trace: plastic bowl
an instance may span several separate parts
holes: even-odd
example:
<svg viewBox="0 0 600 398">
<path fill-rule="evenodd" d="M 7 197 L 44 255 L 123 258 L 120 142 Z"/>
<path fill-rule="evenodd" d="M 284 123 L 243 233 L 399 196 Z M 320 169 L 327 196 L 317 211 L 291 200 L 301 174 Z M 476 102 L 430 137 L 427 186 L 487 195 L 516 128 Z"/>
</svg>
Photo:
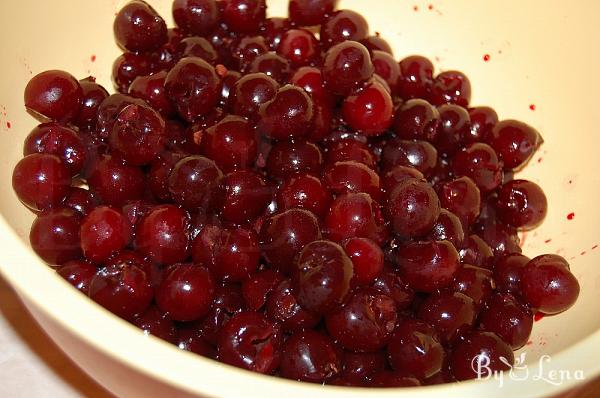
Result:
<svg viewBox="0 0 600 398">
<path fill-rule="evenodd" d="M 458 69 L 469 75 L 474 89 L 473 104 L 492 105 L 502 118 L 516 118 L 532 124 L 541 131 L 546 141 L 522 175 L 540 183 L 549 197 L 549 213 L 543 226 L 523 237 L 525 254 L 532 255 L 555 251 L 570 260 L 572 269 L 582 285 L 578 303 L 565 313 L 536 322 L 530 344 L 520 351 L 526 356 L 512 377 L 505 373 L 503 381 L 489 380 L 411 389 L 353 389 L 319 386 L 254 374 L 183 352 L 153 337 L 145 337 L 139 330 L 114 316 L 73 289 L 35 256 L 29 247 L 28 232 L 33 215 L 21 205 L 10 187 L 12 169 L 22 154 L 22 141 L 36 122 L 24 111 L 22 90 L 31 75 L 47 69 L 64 69 L 82 78 L 91 74 L 110 89 L 110 67 L 119 52 L 112 38 L 112 23 L 115 13 L 124 2 L 103 0 L 73 0 L 49 1 L 25 0 L 0 2 L 0 48 L 4 59 L 0 67 L 0 141 L 3 152 L 0 162 L 0 211 L 1 273 L 14 286 L 39 323 L 70 357 L 95 379 L 118 396 L 293 397 L 384 397 L 511 396 L 539 397 L 560 394 L 600 374 L 600 298 L 599 235 L 591 228 L 600 223 L 600 207 L 595 203 L 600 194 L 600 174 L 597 169 L 599 133 L 596 110 L 600 86 L 600 32 L 597 28 L 599 1 L 561 2 L 506 0 L 476 2 L 465 0 L 440 1 L 342 0 L 340 6 L 357 10 L 392 44 L 397 58 L 418 53 L 434 59 L 437 70 Z M 269 0 L 270 15 L 286 15 L 286 0 Z M 150 1 L 169 21 L 171 1 Z"/>
</svg>

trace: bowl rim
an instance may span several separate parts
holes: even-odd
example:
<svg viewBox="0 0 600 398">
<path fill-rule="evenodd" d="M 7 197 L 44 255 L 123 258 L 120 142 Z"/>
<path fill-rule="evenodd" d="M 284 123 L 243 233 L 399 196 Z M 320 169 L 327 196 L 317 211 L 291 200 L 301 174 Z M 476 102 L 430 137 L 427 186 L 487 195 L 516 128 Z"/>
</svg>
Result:
<svg viewBox="0 0 600 398">
<path fill-rule="evenodd" d="M 5 261 L 0 264 L 0 272 L 26 303 L 34 306 L 75 336 L 101 353 L 123 363 L 141 373 L 192 394 L 219 397 L 238 397 L 240 391 L 262 397 L 266 387 L 270 394 L 285 394 L 289 396 L 338 397 L 359 396 L 363 398 L 409 397 L 446 397 L 449 391 L 464 396 L 484 393 L 491 397 L 502 397 L 512 394 L 522 396 L 524 387 L 540 396 L 555 395 L 591 380 L 600 375 L 600 361 L 595 360 L 600 353 L 600 328 L 575 344 L 552 355 L 551 364 L 541 362 L 527 367 L 531 375 L 541 375 L 544 369 L 571 370 L 582 370 L 585 375 L 585 381 L 570 379 L 557 386 L 540 379 L 530 378 L 526 382 L 504 378 L 502 388 L 498 388 L 498 380 L 474 380 L 456 383 L 408 388 L 374 389 L 365 388 L 315 385 L 254 373 L 180 350 L 175 346 L 152 336 L 140 337 L 145 335 L 133 325 L 117 317 L 73 288 L 41 260 L 16 233 L 4 217 L 0 214 L 0 238 L 3 243 Z M 119 344 L 106 344 L 118 340 Z M 535 382 L 535 389 L 529 388 Z"/>
</svg>

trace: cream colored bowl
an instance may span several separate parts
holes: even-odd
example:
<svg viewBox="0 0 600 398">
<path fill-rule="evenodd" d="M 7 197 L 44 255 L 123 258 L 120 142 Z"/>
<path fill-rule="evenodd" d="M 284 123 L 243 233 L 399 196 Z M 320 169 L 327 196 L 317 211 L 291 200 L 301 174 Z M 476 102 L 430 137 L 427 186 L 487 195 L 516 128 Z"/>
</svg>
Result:
<svg viewBox="0 0 600 398">
<path fill-rule="evenodd" d="M 21 0 L 0 2 L 0 147 L 3 151 L 0 162 L 0 243 L 0 272 L 15 287 L 43 328 L 84 370 L 118 396 L 160 397 L 189 396 L 222 397 L 363 397 L 461 397 L 550 396 L 570 389 L 600 374 L 600 248 L 600 235 L 595 228 L 600 224 L 600 175 L 598 168 L 600 134 L 597 96 L 600 91 L 600 31 L 597 27 L 600 4 L 597 0 L 566 2 L 555 0 L 434 1 L 380 0 L 341 0 L 341 6 L 361 11 L 376 30 L 394 46 L 396 58 L 420 53 L 433 59 L 438 70 L 460 69 L 470 77 L 473 87 L 473 104 L 492 105 L 502 118 L 516 118 L 532 124 L 542 132 L 546 142 L 522 175 L 540 183 L 547 193 L 550 208 L 545 225 L 524 237 L 524 252 L 530 256 L 552 251 L 568 258 L 581 284 L 581 295 L 576 305 L 566 313 L 537 322 L 530 343 L 523 350 L 525 361 L 515 373 L 524 381 L 505 375 L 503 382 L 493 380 L 400 390 L 352 389 L 318 386 L 254 374 L 186 353 L 152 337 L 145 338 L 139 330 L 115 317 L 67 285 L 35 256 L 29 247 L 28 232 L 33 216 L 19 203 L 11 188 L 10 179 L 14 164 L 22 155 L 22 141 L 36 122 L 24 111 L 22 90 L 31 75 L 47 69 L 64 69 L 82 78 L 91 74 L 110 89 L 110 67 L 119 52 L 112 38 L 112 19 L 123 2 L 116 0 Z M 287 0 L 269 0 L 270 15 L 285 15 Z M 170 21 L 170 0 L 150 2 Z"/>
</svg>

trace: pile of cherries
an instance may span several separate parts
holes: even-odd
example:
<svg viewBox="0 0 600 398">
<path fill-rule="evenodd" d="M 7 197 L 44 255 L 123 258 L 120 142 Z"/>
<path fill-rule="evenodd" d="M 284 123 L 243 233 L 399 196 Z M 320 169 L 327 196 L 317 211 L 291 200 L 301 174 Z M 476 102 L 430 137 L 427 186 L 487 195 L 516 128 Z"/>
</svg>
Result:
<svg viewBox="0 0 600 398">
<path fill-rule="evenodd" d="M 13 186 L 20 200 L 38 215 L 29 232 L 33 250 L 71 284 L 116 315 L 185 350 L 257 372 L 310 382 L 349 386 L 415 386 L 476 378 L 474 363 L 495 371 L 507 369 L 514 360 L 513 351 L 528 343 L 535 313 L 556 314 L 572 306 L 580 287 L 564 258 L 550 253 L 530 259 L 521 253 L 517 231 L 534 228 L 546 217 L 547 199 L 536 183 L 513 178 L 513 172 L 523 167 L 543 141 L 536 130 L 522 122 L 499 119 L 491 107 L 470 107 L 470 82 L 462 72 L 448 71 L 435 75 L 431 61 L 418 55 L 396 61 L 387 42 L 378 35 L 370 36 L 367 21 L 353 10 L 335 10 L 337 0 L 289 0 L 289 18 L 266 18 L 265 0 L 174 0 L 172 11 L 177 27 L 171 29 L 148 3 L 133 0 L 118 12 L 113 26 L 117 43 L 125 52 L 114 62 L 113 77 L 118 93 L 111 95 L 91 77 L 79 81 L 67 72 L 52 70 L 35 75 L 25 88 L 25 106 L 42 122 L 25 138 L 24 157 L 14 168 Z"/>
</svg>

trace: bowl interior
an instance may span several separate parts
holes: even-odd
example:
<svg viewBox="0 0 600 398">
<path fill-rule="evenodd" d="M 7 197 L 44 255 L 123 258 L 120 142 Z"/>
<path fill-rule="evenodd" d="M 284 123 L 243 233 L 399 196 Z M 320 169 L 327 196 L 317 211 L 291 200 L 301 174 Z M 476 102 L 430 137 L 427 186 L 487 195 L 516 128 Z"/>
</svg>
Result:
<svg viewBox="0 0 600 398">
<path fill-rule="evenodd" d="M 553 2 L 552 7 L 540 0 L 523 1 L 515 0 L 480 2 L 461 0 L 426 2 L 341 0 L 339 6 L 361 11 L 370 23 L 372 32 L 378 32 L 391 43 L 397 59 L 413 54 L 422 54 L 433 60 L 437 71 L 457 69 L 469 75 L 473 88 L 472 105 L 489 105 L 496 109 L 501 119 L 518 119 L 537 127 L 546 141 L 525 170 L 517 175 L 539 182 L 549 198 L 549 213 L 541 228 L 522 234 L 524 253 L 530 256 L 546 253 L 557 253 L 568 259 L 581 285 L 581 295 L 576 305 L 565 313 L 536 322 L 531 341 L 525 348 L 528 363 L 535 363 L 544 354 L 555 355 L 600 330 L 600 269 L 597 265 L 600 254 L 600 236 L 592 231 L 592 226 L 600 222 L 600 208 L 594 204 L 600 192 L 600 175 L 596 169 L 596 153 L 600 132 L 597 128 L 597 117 L 589 113 L 596 106 L 596 95 L 600 90 L 600 52 L 597 45 L 600 35 L 595 20 L 600 11 L 600 3 L 592 0 L 579 2 L 577 8 L 567 2 Z M 120 54 L 112 37 L 112 20 L 123 1 L 92 1 L 64 0 L 59 3 L 23 0 L 0 3 L 0 46 L 3 52 L 0 80 L 0 147 L 4 150 L 0 162 L 0 211 L 10 230 L 1 231 L 6 238 L 14 232 L 27 246 L 29 228 L 34 216 L 21 205 L 12 190 L 10 182 L 14 165 L 22 156 L 22 141 L 37 123 L 25 111 L 23 104 L 23 88 L 32 75 L 47 69 L 64 69 L 81 78 L 91 75 L 112 92 L 110 77 L 112 61 Z M 0 269 L 18 289 L 43 309 L 59 319 L 72 309 L 70 302 L 62 302 L 61 315 L 46 299 L 65 287 L 58 277 L 38 270 L 46 267 L 17 248 L 12 251 L 16 257 L 4 258 Z M 285 16 L 287 0 L 268 0 L 269 14 Z M 169 1 L 149 1 L 172 24 Z M 31 275 L 46 279 L 44 292 L 32 292 Z M 76 301 L 88 300 L 72 291 L 60 296 Z M 118 321 L 118 328 L 131 328 Z M 588 347 L 599 354 L 599 347 Z"/>
</svg>

